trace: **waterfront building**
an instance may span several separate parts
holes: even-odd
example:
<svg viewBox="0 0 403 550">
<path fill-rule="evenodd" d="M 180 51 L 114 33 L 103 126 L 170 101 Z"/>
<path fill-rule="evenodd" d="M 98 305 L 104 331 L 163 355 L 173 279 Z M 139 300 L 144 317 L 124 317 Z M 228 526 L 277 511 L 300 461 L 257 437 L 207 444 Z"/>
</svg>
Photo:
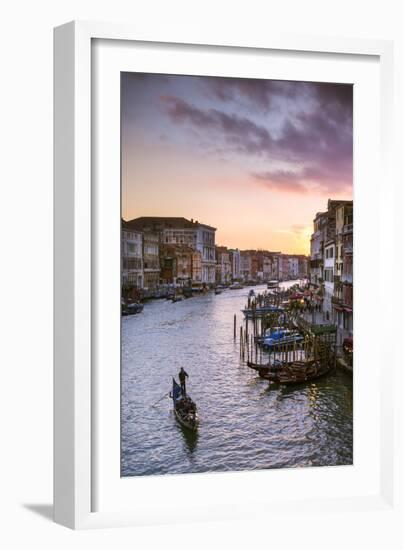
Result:
<svg viewBox="0 0 403 550">
<path fill-rule="evenodd" d="M 258 250 L 255 255 L 257 262 L 257 271 L 256 276 L 258 280 L 263 281 L 267 281 L 273 278 L 273 270 L 274 258 L 273 253 L 266 250 Z"/>
<path fill-rule="evenodd" d="M 241 251 L 240 256 L 240 271 L 242 279 L 242 280 L 246 282 L 251 280 L 252 278 L 252 257 L 249 252 L 250 251 Z"/>
<path fill-rule="evenodd" d="M 263 281 L 267 282 L 268 280 L 272 279 L 273 265 L 273 257 L 267 254 L 263 254 L 262 257 L 262 269 L 261 273 L 262 273 L 261 277 Z"/>
<path fill-rule="evenodd" d="M 122 221 L 121 234 L 121 266 L 122 286 L 130 289 L 130 287 L 139 289 L 143 288 L 144 279 L 143 260 L 143 236 L 142 232 L 130 228 L 123 219 Z"/>
<path fill-rule="evenodd" d="M 205 284 L 214 284 L 215 280 L 215 234 L 216 228 L 198 222 L 181 217 L 139 217 L 128 222 L 130 226 L 143 230 L 147 229 L 159 234 L 159 242 L 162 244 L 184 244 L 200 252 L 201 258 L 201 282 Z"/>
<path fill-rule="evenodd" d="M 232 279 L 232 266 L 230 257 L 230 253 L 227 247 L 221 246 L 216 246 L 216 283 L 221 284 L 227 284 L 231 283 Z"/>
<path fill-rule="evenodd" d="M 192 282 L 192 276 L 193 256 L 195 252 L 191 247 L 183 244 L 160 244 L 159 247 L 161 273 L 160 277 L 163 284 L 172 284 L 180 286 L 191 286 Z"/>
<path fill-rule="evenodd" d="M 325 316 L 326 320 L 331 320 L 332 314 L 332 299 L 334 291 L 334 281 L 335 259 L 335 240 L 328 240 L 324 247 L 324 260 L 323 277 L 324 281 L 323 283 L 324 287 L 323 298 L 323 312 Z"/>
<path fill-rule="evenodd" d="M 258 275 L 259 267 L 259 257 L 256 251 L 250 251 L 251 255 L 251 277 L 252 281 L 255 281 L 259 279 Z"/>
<path fill-rule="evenodd" d="M 334 319 L 338 326 L 339 342 L 340 346 L 346 338 L 351 338 L 353 334 L 353 201 L 345 201 L 347 202 L 336 209 L 336 265 L 335 286 L 333 300 Z"/>
<path fill-rule="evenodd" d="M 237 249 L 230 249 L 229 251 L 230 255 L 231 269 L 231 273 L 232 281 L 238 281 L 241 277 L 241 255 L 239 250 Z"/>
<path fill-rule="evenodd" d="M 298 255 L 297 257 L 298 261 L 298 274 L 299 278 L 306 278 L 308 275 L 308 260 L 306 256 L 302 255 Z"/>
<path fill-rule="evenodd" d="M 279 266 L 281 254 L 282 253 L 278 252 L 272 255 L 272 270 L 271 274 L 270 279 L 279 280 L 280 276 L 279 275 Z"/>
<path fill-rule="evenodd" d="M 278 256 L 278 269 L 279 277 L 278 277 L 280 281 L 286 281 L 290 279 L 290 275 L 289 268 L 290 267 L 289 260 L 289 256 L 285 254 L 282 254 Z"/>
<path fill-rule="evenodd" d="M 314 220 L 314 230 L 311 239 L 310 282 L 315 286 L 319 286 L 323 299 L 323 312 L 326 320 L 334 322 L 338 328 L 338 346 L 342 344 L 346 338 L 352 338 L 353 332 L 353 201 L 336 201 L 328 199 L 327 211 L 318 213 Z"/>
<path fill-rule="evenodd" d="M 151 231 L 143 231 L 143 254 L 144 276 L 144 288 L 149 289 L 156 288 L 160 283 L 160 273 L 159 250 L 159 234 Z"/>
<path fill-rule="evenodd" d="M 193 250 L 192 259 L 192 286 L 198 287 L 202 286 L 202 257 L 200 251 L 195 249 L 191 249 Z"/>
<path fill-rule="evenodd" d="M 327 212 L 318 212 L 313 222 L 313 233 L 310 242 L 310 280 L 311 284 L 317 287 L 321 285 L 323 281 L 324 239 L 324 229 L 327 222 Z"/>
<path fill-rule="evenodd" d="M 294 256 L 289 256 L 288 259 L 288 264 L 289 262 L 288 269 L 288 275 L 290 279 L 298 279 L 299 275 L 299 264 L 298 257 Z"/>
</svg>

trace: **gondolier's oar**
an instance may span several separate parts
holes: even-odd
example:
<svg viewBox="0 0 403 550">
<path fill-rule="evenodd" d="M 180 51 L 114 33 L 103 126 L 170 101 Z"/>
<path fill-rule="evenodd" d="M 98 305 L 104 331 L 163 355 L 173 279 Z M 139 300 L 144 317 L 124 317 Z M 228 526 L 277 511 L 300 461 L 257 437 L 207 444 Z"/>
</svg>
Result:
<svg viewBox="0 0 403 550">
<path fill-rule="evenodd" d="M 152 407 L 153 407 L 161 401 L 167 396 L 168 396 L 170 392 L 168 392 L 162 396 L 157 402 L 152 405 Z"/>
</svg>

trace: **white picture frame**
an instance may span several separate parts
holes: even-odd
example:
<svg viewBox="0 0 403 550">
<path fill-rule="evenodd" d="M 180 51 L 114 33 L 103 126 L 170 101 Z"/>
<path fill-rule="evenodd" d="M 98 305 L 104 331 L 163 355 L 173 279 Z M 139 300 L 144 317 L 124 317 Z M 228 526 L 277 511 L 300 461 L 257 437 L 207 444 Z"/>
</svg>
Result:
<svg viewBox="0 0 403 550">
<path fill-rule="evenodd" d="M 117 442 L 116 426 L 100 438 L 103 426 L 96 401 L 108 385 L 97 381 L 97 318 L 104 315 L 111 302 L 99 306 L 99 281 L 94 283 L 99 262 L 96 245 L 99 216 L 105 215 L 105 198 L 98 199 L 94 178 L 99 168 L 92 156 L 100 127 L 93 128 L 97 107 L 93 104 L 94 84 L 94 45 L 101 40 L 138 44 L 157 44 L 161 52 L 172 43 L 178 48 L 222 52 L 231 48 L 241 50 L 243 56 L 273 51 L 306 56 L 320 54 L 328 57 L 327 63 L 338 57 L 360 56 L 376 60 L 379 81 L 380 108 L 376 139 L 371 142 L 385 180 L 382 194 L 378 195 L 374 183 L 367 193 L 372 206 L 378 203 L 379 227 L 375 223 L 373 236 L 378 241 L 373 252 L 374 259 L 387 258 L 393 245 L 387 237 L 391 222 L 389 214 L 393 207 L 393 187 L 391 173 L 392 129 L 393 45 L 386 41 L 275 35 L 245 39 L 225 34 L 225 38 L 212 36 L 206 31 L 201 38 L 187 36 L 185 30 L 179 35 L 152 36 L 131 26 L 105 23 L 72 22 L 55 29 L 54 47 L 55 123 L 55 269 L 54 466 L 54 507 L 55 521 L 73 529 L 177 521 L 177 508 L 167 504 L 173 478 L 143 478 L 137 486 L 132 503 L 119 503 L 120 493 L 110 479 L 105 482 L 103 470 L 116 462 L 116 451 L 110 462 L 99 463 L 96 453 L 105 452 L 105 441 Z M 323 487 L 332 475 L 325 469 L 308 469 L 303 478 L 294 471 L 270 471 L 271 482 L 294 483 L 295 499 L 288 495 L 283 499 L 256 496 L 264 478 L 253 473 L 224 474 L 205 481 L 200 476 L 192 481 L 195 487 L 206 483 L 217 487 L 217 493 L 228 493 L 230 502 L 218 501 L 216 506 L 209 506 L 207 494 L 183 514 L 183 520 L 230 518 L 248 516 L 251 503 L 259 504 L 258 514 L 277 513 L 297 513 L 303 507 L 313 513 L 324 506 L 333 511 L 348 508 L 352 510 L 394 510 L 393 424 L 394 404 L 384 380 L 393 378 L 394 354 L 392 347 L 384 352 L 381 383 L 368 383 L 368 394 L 379 398 L 376 416 L 368 415 L 367 422 L 379 428 L 377 442 L 379 453 L 357 486 L 344 493 L 344 487 L 326 497 Z M 385 290 L 388 274 L 373 270 L 378 274 L 374 294 L 385 311 L 390 307 Z M 109 505 L 98 510 L 97 495 L 100 482 L 111 489 L 105 494 Z M 371 468 L 376 468 L 377 482 L 366 491 L 365 484 L 371 477 Z M 148 505 L 133 502 L 148 493 L 154 496 Z M 120 415 L 115 400 L 110 403 L 112 416 Z M 365 289 L 357 295 L 359 305 L 365 303 Z M 372 362 L 381 356 L 375 344 Z M 104 245 L 112 250 L 116 247 L 116 240 Z M 307 493 L 307 488 L 316 485 L 318 490 Z M 365 333 L 365 320 L 357 335 Z M 379 376 L 379 366 L 375 365 L 374 376 Z M 362 261 L 368 261 L 363 248 Z M 331 483 L 338 484 L 337 473 Z M 110 383 L 116 388 L 116 376 Z M 355 379 L 355 393 L 360 390 Z M 355 477 L 348 472 L 339 475 Z M 358 155 L 360 166 L 364 159 Z M 248 491 L 254 494 L 246 499 Z"/>
</svg>

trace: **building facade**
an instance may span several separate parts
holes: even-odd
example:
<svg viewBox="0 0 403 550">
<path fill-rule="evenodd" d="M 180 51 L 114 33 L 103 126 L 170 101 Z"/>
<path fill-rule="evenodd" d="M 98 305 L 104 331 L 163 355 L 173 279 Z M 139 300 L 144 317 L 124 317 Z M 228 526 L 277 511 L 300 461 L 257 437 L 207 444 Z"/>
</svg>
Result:
<svg viewBox="0 0 403 550">
<path fill-rule="evenodd" d="M 313 222 L 313 233 L 310 242 L 310 281 L 312 285 L 317 286 L 321 285 L 323 281 L 324 244 L 324 229 L 327 222 L 327 213 L 320 212 L 317 213 Z"/>
<path fill-rule="evenodd" d="M 143 231 L 147 230 L 155 232 L 159 237 L 160 244 L 179 244 L 186 245 L 200 253 L 201 259 L 201 284 L 215 284 L 216 261 L 215 256 L 215 234 L 216 228 L 191 220 L 179 217 L 140 217 L 128 222 L 129 225 Z"/>
<path fill-rule="evenodd" d="M 311 238 L 310 282 L 315 286 L 319 286 L 322 292 L 323 300 L 323 309 L 324 319 L 335 323 L 338 328 L 338 346 L 342 345 L 346 338 L 352 339 L 353 335 L 353 201 L 337 201 L 329 200 L 327 212 L 317 214 L 314 221 L 314 231 Z"/>
<path fill-rule="evenodd" d="M 220 246 L 216 246 L 216 284 L 230 284 L 232 281 L 232 265 L 231 261 L 230 252 L 226 247 Z"/>
<path fill-rule="evenodd" d="M 160 264 L 161 272 L 160 279 L 163 284 L 172 284 L 180 286 L 189 286 L 192 284 L 193 256 L 195 252 L 191 247 L 183 244 L 159 244 Z"/>
<path fill-rule="evenodd" d="M 139 289 L 143 288 L 144 282 L 143 255 L 143 233 L 132 229 L 122 220 L 121 237 L 121 267 L 122 287 L 134 287 Z"/>
<path fill-rule="evenodd" d="M 290 279 L 298 279 L 299 277 L 299 264 L 298 257 L 294 256 L 289 256 L 288 260 L 289 264 L 288 269 L 288 274 Z"/>
<path fill-rule="evenodd" d="M 159 234 L 148 230 L 143 232 L 143 254 L 144 276 L 144 289 L 153 289 L 160 285 L 160 273 L 159 250 Z"/>
<path fill-rule="evenodd" d="M 299 278 L 307 278 L 308 276 L 308 259 L 305 255 L 300 255 L 296 258 L 298 258 L 298 270 Z"/>
<path fill-rule="evenodd" d="M 230 253 L 231 271 L 232 281 L 239 281 L 241 278 L 241 255 L 239 250 L 237 249 L 230 249 L 229 252 Z"/>
<path fill-rule="evenodd" d="M 340 336 L 340 340 L 339 344 L 341 344 L 345 338 L 352 338 L 353 334 L 353 205 L 352 201 L 348 201 L 347 203 L 339 207 L 336 212 L 336 257 L 337 273 L 335 283 L 335 290 L 333 300 L 334 317 L 338 327 Z"/>
<path fill-rule="evenodd" d="M 323 312 L 327 320 L 332 320 L 333 315 L 332 310 L 332 299 L 334 292 L 334 281 L 335 259 L 335 243 L 333 240 L 329 240 L 324 247 L 324 257 L 323 280 L 324 289 L 323 296 Z"/>
<path fill-rule="evenodd" d="M 252 280 L 252 258 L 249 252 L 247 251 L 241 251 L 240 256 L 240 272 L 242 280 L 246 282 Z"/>
</svg>

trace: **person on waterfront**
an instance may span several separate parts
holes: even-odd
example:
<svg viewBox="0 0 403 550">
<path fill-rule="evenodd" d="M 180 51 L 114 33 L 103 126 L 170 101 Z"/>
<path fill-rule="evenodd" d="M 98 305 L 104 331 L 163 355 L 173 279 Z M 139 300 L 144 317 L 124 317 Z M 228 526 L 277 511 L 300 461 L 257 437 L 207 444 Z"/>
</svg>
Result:
<svg viewBox="0 0 403 550">
<path fill-rule="evenodd" d="M 179 372 L 179 377 L 182 393 L 185 398 L 186 396 L 186 377 L 190 377 L 189 376 L 182 366 Z"/>
</svg>

